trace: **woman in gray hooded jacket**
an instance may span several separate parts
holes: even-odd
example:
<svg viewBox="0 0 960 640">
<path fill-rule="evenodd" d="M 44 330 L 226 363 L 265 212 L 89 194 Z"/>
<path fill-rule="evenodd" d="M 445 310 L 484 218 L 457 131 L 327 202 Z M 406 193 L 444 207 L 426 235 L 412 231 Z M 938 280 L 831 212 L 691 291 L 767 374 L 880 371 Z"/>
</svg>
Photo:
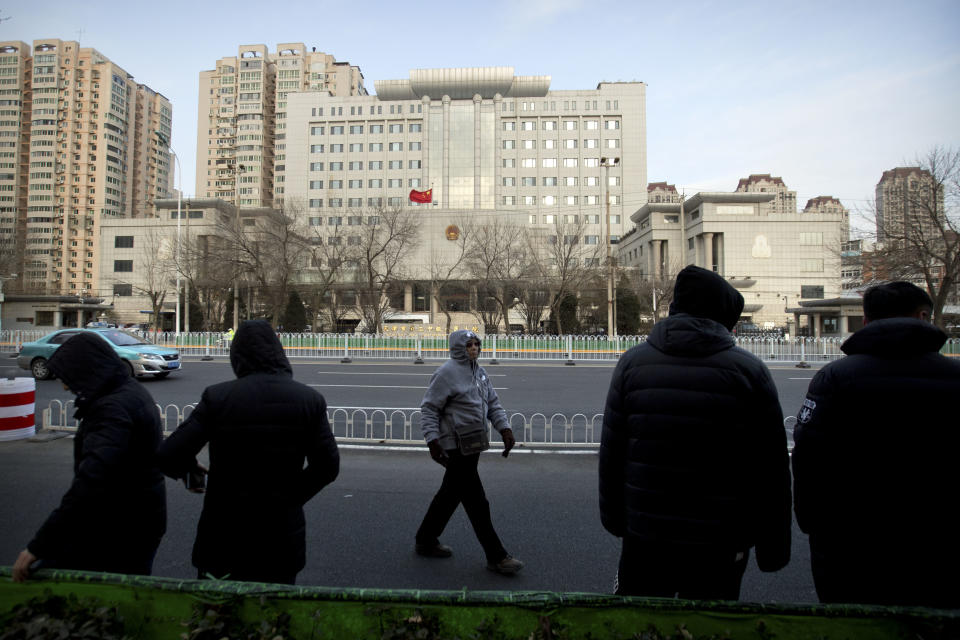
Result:
<svg viewBox="0 0 960 640">
<path fill-rule="evenodd" d="M 421 427 L 432 458 L 445 468 L 444 478 L 416 534 L 416 553 L 429 557 L 451 557 L 452 549 L 439 542 L 439 537 L 458 505 L 462 503 L 486 555 L 488 569 L 504 575 L 513 575 L 523 567 L 522 562 L 510 556 L 504 548 L 492 525 L 489 506 L 477 469 L 480 452 L 490 446 L 486 436 L 488 419 L 500 434 L 504 443 L 503 457 L 507 457 L 516 442 L 504 411 L 485 371 L 478 363 L 481 342 L 478 334 L 468 330 L 452 332 L 449 338 L 451 358 L 434 373 L 421 405 Z"/>
</svg>

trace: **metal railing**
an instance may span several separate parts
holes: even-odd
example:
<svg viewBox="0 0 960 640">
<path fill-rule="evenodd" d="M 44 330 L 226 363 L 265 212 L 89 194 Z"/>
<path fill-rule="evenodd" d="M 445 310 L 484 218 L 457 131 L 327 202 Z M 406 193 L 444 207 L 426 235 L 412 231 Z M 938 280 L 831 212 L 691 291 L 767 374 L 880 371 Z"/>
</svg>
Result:
<svg viewBox="0 0 960 640">
<path fill-rule="evenodd" d="M 278 335 L 289 358 L 334 358 L 346 361 L 354 359 L 443 360 L 449 356 L 447 335 L 418 334 L 404 335 L 283 333 Z M 611 338 L 592 336 L 488 335 L 484 337 L 482 359 L 491 361 L 586 362 L 615 362 L 622 353 L 646 340 L 648 336 L 616 336 Z M 844 356 L 840 349 L 843 339 L 830 337 L 814 338 L 736 337 L 736 344 L 766 361 L 790 363 L 831 361 Z M 224 357 L 229 355 L 229 340 L 221 333 L 198 333 L 148 332 L 143 336 L 154 343 L 179 349 L 183 356 Z M 0 330 L 0 352 L 17 353 L 24 342 L 38 339 L 50 332 L 42 330 Z M 949 355 L 960 355 L 960 339 L 950 338 L 940 352 Z"/>
<path fill-rule="evenodd" d="M 328 419 L 337 441 L 351 443 L 422 444 L 419 408 L 388 408 L 328 407 Z M 603 414 L 597 413 L 590 415 L 579 413 L 569 416 L 557 413 L 551 414 L 537 412 L 532 414 L 508 413 L 508 422 L 518 442 L 527 446 L 542 445 L 558 448 L 598 448 L 601 438 Z M 53 400 L 42 413 L 42 428 L 47 430 L 72 432 L 76 431 L 78 424 L 71 416 L 74 401 Z M 182 407 L 173 404 L 157 405 L 164 433 L 170 433 L 191 414 L 196 405 L 189 404 Z M 794 416 L 787 416 L 784 420 L 789 450 L 793 448 L 793 430 L 797 420 Z M 500 439 L 494 433 L 492 426 L 488 425 L 490 440 L 496 446 Z"/>
<path fill-rule="evenodd" d="M 335 436 L 339 441 L 365 443 L 408 444 L 423 443 L 419 408 L 328 407 L 328 419 Z M 530 414 L 508 413 L 508 421 L 519 443 L 545 445 L 560 447 L 595 447 L 599 446 L 603 415 L 599 414 L 588 415 L 581 413 L 571 415 L 538 413 Z M 74 432 L 79 422 L 72 417 L 74 401 L 51 400 L 49 406 L 41 412 L 41 426 L 44 430 Z M 157 405 L 164 433 L 170 433 L 191 414 L 196 405 Z M 492 426 L 488 426 L 492 444 L 500 441 L 493 431 Z"/>
</svg>

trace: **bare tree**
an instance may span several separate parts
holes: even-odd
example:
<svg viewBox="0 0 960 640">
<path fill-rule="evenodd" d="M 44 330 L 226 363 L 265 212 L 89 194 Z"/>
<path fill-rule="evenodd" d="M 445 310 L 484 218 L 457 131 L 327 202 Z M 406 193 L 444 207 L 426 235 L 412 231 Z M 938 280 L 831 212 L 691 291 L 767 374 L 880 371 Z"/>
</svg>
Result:
<svg viewBox="0 0 960 640">
<path fill-rule="evenodd" d="M 450 332 L 452 322 L 451 309 L 456 303 L 456 297 L 462 297 L 464 286 L 472 286 L 464 282 L 467 277 L 467 266 L 472 244 L 472 230 L 468 222 L 461 220 L 455 225 L 459 231 L 454 236 L 448 236 L 449 243 L 431 251 L 429 267 L 430 278 L 429 283 L 431 295 L 446 318 L 446 332 Z M 471 308 L 468 302 L 465 309 Z"/>
<path fill-rule="evenodd" d="M 478 283 L 478 303 L 474 313 L 484 325 L 486 332 L 492 332 L 502 322 L 509 333 L 509 312 L 525 289 L 522 282 L 529 269 L 525 239 L 526 228 L 494 217 L 489 221 L 473 225 L 471 231 L 472 241 L 465 263 L 466 272 Z"/>
<path fill-rule="evenodd" d="M 864 216 L 875 224 L 877 235 L 877 249 L 863 256 L 867 280 L 909 280 L 921 283 L 925 286 L 933 301 L 933 321 L 942 328 L 946 325 L 943 310 L 949 298 L 956 295 L 957 282 L 960 277 L 960 151 L 937 146 L 916 162 L 918 172 L 908 177 L 917 184 L 905 184 L 895 195 L 900 199 L 896 204 L 896 213 L 892 214 L 890 203 L 877 204 Z"/>
<path fill-rule="evenodd" d="M 337 331 L 352 308 L 344 303 L 344 297 L 340 291 L 345 272 L 344 265 L 349 261 L 349 253 L 342 225 L 323 226 L 323 217 L 316 216 L 308 240 L 307 253 L 309 257 L 309 269 L 303 278 L 309 300 L 315 316 L 312 323 L 318 315 L 332 331 Z"/>
<path fill-rule="evenodd" d="M 161 330 L 161 315 L 164 303 L 168 294 L 176 295 L 174 281 L 176 275 L 175 240 L 165 233 L 155 228 L 150 228 L 145 233 L 143 250 L 137 252 L 133 271 L 140 276 L 129 283 L 133 291 L 148 298 L 151 306 L 152 322 L 155 331 Z M 118 279 L 117 284 L 127 284 Z"/>
<path fill-rule="evenodd" d="M 553 226 L 539 233 L 528 234 L 527 238 L 531 263 L 531 277 L 540 290 L 546 288 L 550 292 L 548 306 L 558 334 L 564 332 L 559 306 L 567 296 L 575 293 L 587 284 L 598 279 L 602 253 L 602 246 L 596 236 L 591 236 L 592 244 L 586 244 L 586 217 L 575 214 L 557 215 Z"/>
<path fill-rule="evenodd" d="M 278 323 L 287 301 L 288 295 L 295 276 L 305 265 L 308 258 L 306 236 L 302 228 L 300 209 L 294 205 L 287 205 L 279 209 L 262 209 L 248 213 L 245 224 L 225 229 L 232 245 L 236 271 L 245 275 L 255 284 L 264 308 L 264 315 L 270 318 L 274 325 Z M 254 224 L 246 224 L 251 219 Z"/>
<path fill-rule="evenodd" d="M 353 241 L 348 236 L 348 241 L 357 242 L 349 253 L 354 280 L 357 288 L 359 309 L 365 332 L 377 333 L 382 330 L 384 316 L 390 307 L 388 292 L 396 285 L 404 280 L 404 269 L 411 254 L 417 246 L 418 240 L 417 222 L 413 210 L 401 207 L 381 207 L 369 211 L 363 225 L 359 226 Z"/>
<path fill-rule="evenodd" d="M 234 260 L 224 258 L 230 254 L 230 242 L 206 228 L 205 233 L 199 233 L 188 225 L 181 242 L 180 256 L 175 265 L 188 290 L 194 292 L 198 301 L 202 325 L 196 329 L 209 331 L 223 326 L 228 298 L 234 274 Z"/>
</svg>

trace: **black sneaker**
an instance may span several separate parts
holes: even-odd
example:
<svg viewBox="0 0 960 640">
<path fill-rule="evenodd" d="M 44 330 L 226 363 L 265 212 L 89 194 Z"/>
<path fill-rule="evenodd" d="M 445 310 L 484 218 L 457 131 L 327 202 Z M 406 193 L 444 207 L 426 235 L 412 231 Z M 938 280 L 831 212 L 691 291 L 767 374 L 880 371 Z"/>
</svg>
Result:
<svg viewBox="0 0 960 640">
<path fill-rule="evenodd" d="M 508 555 L 498 563 L 488 563 L 487 566 L 488 569 L 502 575 L 513 575 L 523 568 L 524 564 L 523 562 Z"/>
<path fill-rule="evenodd" d="M 419 543 L 415 545 L 415 550 L 418 555 L 426 557 L 441 558 L 447 558 L 452 556 L 452 547 L 437 543 L 432 545 L 420 544 Z"/>
</svg>

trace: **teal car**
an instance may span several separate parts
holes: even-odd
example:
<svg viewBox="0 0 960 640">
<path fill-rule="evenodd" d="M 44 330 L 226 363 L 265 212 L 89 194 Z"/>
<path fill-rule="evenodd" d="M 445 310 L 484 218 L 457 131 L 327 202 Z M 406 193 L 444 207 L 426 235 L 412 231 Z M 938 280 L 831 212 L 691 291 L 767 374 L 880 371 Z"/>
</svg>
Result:
<svg viewBox="0 0 960 640">
<path fill-rule="evenodd" d="M 89 329 L 66 329 L 54 332 L 36 341 L 24 343 L 17 358 L 18 364 L 21 368 L 30 370 L 36 379 L 45 380 L 51 378 L 51 373 L 47 365 L 47 361 L 58 347 L 71 337 L 81 332 L 93 333 L 103 338 L 128 365 L 132 376 L 149 375 L 158 378 L 164 378 L 181 368 L 180 354 L 176 349 L 155 345 L 132 333 L 117 328 L 91 328 Z"/>
</svg>

